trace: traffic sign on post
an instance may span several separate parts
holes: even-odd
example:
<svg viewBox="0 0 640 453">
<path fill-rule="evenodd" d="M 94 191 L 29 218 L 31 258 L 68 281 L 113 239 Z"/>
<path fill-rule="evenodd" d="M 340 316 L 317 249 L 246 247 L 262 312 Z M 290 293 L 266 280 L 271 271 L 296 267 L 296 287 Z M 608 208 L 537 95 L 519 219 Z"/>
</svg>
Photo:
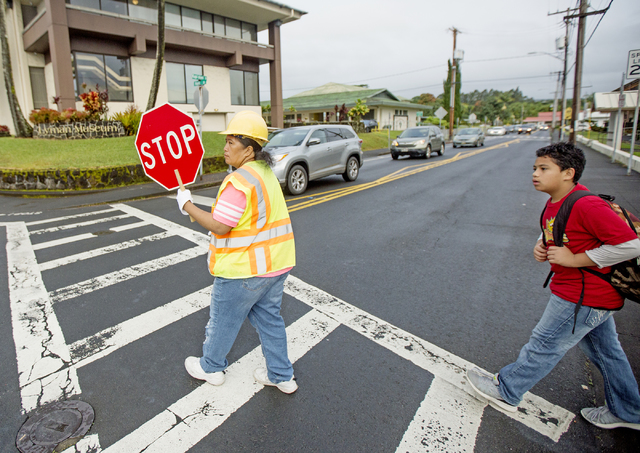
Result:
<svg viewBox="0 0 640 453">
<path fill-rule="evenodd" d="M 640 79 L 640 49 L 639 49 L 629 51 L 628 62 L 626 77 L 628 79 Z"/>
<path fill-rule="evenodd" d="M 144 170 L 146 175 L 168 190 L 173 190 L 181 186 L 179 178 L 186 184 L 193 183 L 196 179 L 198 171 L 204 155 L 204 149 L 193 118 L 170 104 L 165 104 L 143 113 L 135 143 Z"/>
</svg>

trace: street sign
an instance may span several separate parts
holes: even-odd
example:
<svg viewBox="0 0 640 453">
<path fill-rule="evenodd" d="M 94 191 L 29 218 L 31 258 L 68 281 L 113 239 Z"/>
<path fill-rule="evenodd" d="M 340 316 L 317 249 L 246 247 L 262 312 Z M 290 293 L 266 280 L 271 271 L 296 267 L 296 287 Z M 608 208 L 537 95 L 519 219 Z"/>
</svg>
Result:
<svg viewBox="0 0 640 453">
<path fill-rule="evenodd" d="M 473 124 L 474 123 L 477 121 L 477 116 L 473 113 L 471 113 L 468 118 L 468 121 Z"/>
<path fill-rule="evenodd" d="M 638 49 L 629 51 L 628 64 L 626 76 L 627 79 L 640 79 L 640 49 Z"/>
<path fill-rule="evenodd" d="M 440 120 L 449 113 L 442 107 L 441 107 L 435 112 L 435 116 Z"/>
<path fill-rule="evenodd" d="M 618 107 L 620 108 L 624 108 L 625 104 L 625 96 L 624 94 L 620 94 L 619 96 L 618 103 Z"/>
<path fill-rule="evenodd" d="M 168 190 L 174 190 L 180 186 L 176 173 L 176 169 L 185 185 L 195 181 L 204 153 L 204 149 L 193 118 L 170 104 L 165 104 L 143 113 L 135 143 L 145 174 L 150 178 Z"/>
<path fill-rule="evenodd" d="M 208 90 L 204 87 L 200 88 L 199 88 L 194 91 L 194 104 L 198 110 L 199 112 L 204 111 L 205 107 L 208 105 L 209 99 L 209 95 Z M 200 90 L 202 93 L 202 103 L 200 100 Z"/>
<path fill-rule="evenodd" d="M 198 74 L 193 74 L 192 77 L 193 80 L 204 80 L 206 83 L 206 76 Z"/>
</svg>

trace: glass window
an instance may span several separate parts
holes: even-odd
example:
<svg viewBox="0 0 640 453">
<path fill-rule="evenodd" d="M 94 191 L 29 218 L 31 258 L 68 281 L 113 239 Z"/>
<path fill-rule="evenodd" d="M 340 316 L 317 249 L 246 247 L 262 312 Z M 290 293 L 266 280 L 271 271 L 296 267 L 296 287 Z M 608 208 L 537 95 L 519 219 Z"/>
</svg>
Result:
<svg viewBox="0 0 640 453">
<path fill-rule="evenodd" d="M 322 143 L 326 143 L 327 139 L 325 131 L 323 129 L 319 129 L 314 131 L 311 135 L 309 140 L 314 139 L 319 139 L 321 144 Z"/>
<path fill-rule="evenodd" d="M 213 17 L 210 13 L 201 12 L 202 24 L 202 29 L 204 32 L 213 33 Z"/>
<path fill-rule="evenodd" d="M 260 105 L 259 98 L 258 73 L 244 72 L 245 103 L 244 105 Z"/>
<path fill-rule="evenodd" d="M 157 23 L 157 4 L 155 0 L 128 0 L 128 6 L 129 16 L 135 18 L 141 19 L 155 23 Z"/>
<path fill-rule="evenodd" d="M 199 75 L 203 75 L 203 69 L 201 65 L 185 65 L 185 80 L 187 99 L 187 103 L 192 104 L 194 101 L 194 93 L 196 89 L 194 85 L 194 81 L 192 76 L 196 74 Z"/>
<path fill-rule="evenodd" d="M 26 27 L 37 15 L 38 14 L 37 7 L 29 5 L 24 5 L 23 3 L 21 6 L 23 22 L 23 27 Z"/>
<path fill-rule="evenodd" d="M 169 103 L 186 104 L 186 89 L 184 71 L 184 64 L 168 63 L 165 64 L 168 89 L 168 99 Z"/>
<path fill-rule="evenodd" d="M 343 138 L 341 135 L 341 129 L 339 128 L 329 128 L 325 131 L 327 131 L 327 137 L 330 142 L 335 141 L 342 140 Z"/>
<path fill-rule="evenodd" d="M 72 5 L 80 6 L 88 8 L 100 10 L 100 0 L 67 0 L 67 4 L 68 3 Z"/>
<path fill-rule="evenodd" d="M 122 101 L 129 102 L 133 101 L 130 66 L 128 58 L 112 56 L 104 56 L 106 71 L 106 82 L 110 101 Z"/>
<path fill-rule="evenodd" d="M 230 70 L 231 104 L 234 105 L 245 105 L 244 86 L 244 75 L 243 71 L 234 70 Z"/>
<path fill-rule="evenodd" d="M 256 25 L 251 24 L 242 22 L 242 39 L 244 40 L 257 41 L 257 29 Z"/>
<path fill-rule="evenodd" d="M 30 78 L 33 100 L 33 105 L 34 109 L 44 108 L 48 108 L 48 98 L 46 88 L 46 83 L 45 79 L 44 68 L 40 67 L 29 67 Z"/>
<path fill-rule="evenodd" d="M 106 88 L 104 64 L 104 60 L 102 55 L 77 52 L 76 51 L 75 56 L 77 87 L 77 92 L 78 94 L 90 91 L 91 90 L 96 90 L 96 85 L 101 92 Z M 86 84 L 86 88 L 82 86 Z"/>
<path fill-rule="evenodd" d="M 241 23 L 237 20 L 226 18 L 226 24 L 225 33 L 227 37 L 237 39 L 242 39 Z"/>
<path fill-rule="evenodd" d="M 101 9 L 106 11 L 123 15 L 127 15 L 127 0 L 101 0 Z"/>
<path fill-rule="evenodd" d="M 178 103 L 182 104 L 189 103 L 193 103 L 194 99 L 193 97 L 195 90 L 193 83 L 193 74 L 203 75 L 203 68 L 199 65 L 193 65 L 174 63 L 166 63 L 166 73 L 168 88 L 168 99 L 170 103 Z"/>
<path fill-rule="evenodd" d="M 355 137 L 355 133 L 348 129 L 341 129 L 341 135 L 346 139 L 356 138 Z"/>
<path fill-rule="evenodd" d="M 98 90 L 99 91 L 108 90 L 109 97 L 109 101 L 133 101 L 131 75 L 129 58 L 118 57 L 114 56 L 76 52 L 72 57 L 72 63 L 74 67 L 74 77 L 76 80 L 76 95 L 86 92 Z"/>
<path fill-rule="evenodd" d="M 185 28 L 195 30 L 201 30 L 202 28 L 201 20 L 200 15 L 200 11 L 186 7 L 182 7 L 182 26 Z"/>
<path fill-rule="evenodd" d="M 219 16 L 215 15 L 217 16 L 214 16 L 214 33 L 223 36 L 225 35 L 225 21 L 224 17 Z"/>
<path fill-rule="evenodd" d="M 166 3 L 165 6 L 165 26 L 181 27 L 182 25 L 181 19 L 180 6 L 172 4 Z"/>
</svg>

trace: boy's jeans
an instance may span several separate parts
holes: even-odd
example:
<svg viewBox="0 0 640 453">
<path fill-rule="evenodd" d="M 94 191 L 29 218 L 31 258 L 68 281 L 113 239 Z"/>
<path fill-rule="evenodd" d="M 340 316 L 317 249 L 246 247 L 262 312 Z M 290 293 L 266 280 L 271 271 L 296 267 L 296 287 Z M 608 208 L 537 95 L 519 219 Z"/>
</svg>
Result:
<svg viewBox="0 0 640 453">
<path fill-rule="evenodd" d="M 543 315 L 533 331 L 529 341 L 521 350 L 517 361 L 504 367 L 498 374 L 500 394 L 507 403 L 517 405 L 522 399 L 523 395 L 550 372 L 570 348 L 577 344 L 600 371 L 603 377 L 606 402 L 610 411 L 619 418 L 632 423 L 640 423 L 640 396 L 637 382 L 625 354 L 620 345 L 611 311 L 582 306 L 577 316 L 577 320 L 574 334 L 572 334 L 575 304 L 552 295 Z"/>
<path fill-rule="evenodd" d="M 284 283 L 289 273 L 274 277 L 255 277 L 244 279 L 228 279 L 216 277 L 213 285 L 210 309 L 210 319 L 206 327 L 206 335 L 203 347 L 203 356 L 199 362 L 205 372 L 215 372 L 225 370 L 229 364 L 226 358 L 246 317 L 258 332 L 267 366 L 269 378 L 274 384 L 290 380 L 293 376 L 293 369 L 288 357 L 285 323 L 280 314 Z"/>
</svg>

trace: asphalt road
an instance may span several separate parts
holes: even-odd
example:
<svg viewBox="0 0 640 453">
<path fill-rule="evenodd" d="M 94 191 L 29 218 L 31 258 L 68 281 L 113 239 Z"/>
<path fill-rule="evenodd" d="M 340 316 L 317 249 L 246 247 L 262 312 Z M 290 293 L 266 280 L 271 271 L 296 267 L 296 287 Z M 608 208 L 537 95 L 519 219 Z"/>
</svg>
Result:
<svg viewBox="0 0 640 453">
<path fill-rule="evenodd" d="M 161 197 L 118 204 L 99 195 L 53 199 L 2 198 L 0 213 L 0 333 L 0 411 L 0 451 L 14 452 L 15 435 L 32 410 L 58 398 L 82 399 L 93 406 L 97 419 L 77 451 L 253 451 L 386 452 L 390 451 L 565 452 L 637 451 L 640 433 L 625 429 L 606 431 L 591 426 L 578 415 L 581 407 L 603 404 L 602 378 L 578 349 L 571 350 L 550 375 L 534 387 L 518 414 L 508 415 L 475 398 L 463 376 L 465 367 L 476 365 L 492 372 L 514 360 L 544 309 L 550 293 L 541 287 L 549 266 L 533 261 L 531 250 L 539 233 L 538 220 L 546 196 L 532 189 L 531 174 L 536 149 L 549 143 L 545 132 L 527 136 L 488 137 L 483 148 L 452 149 L 427 161 L 368 153 L 358 181 L 346 184 L 339 175 L 312 182 L 304 196 L 287 198 L 296 237 L 297 262 L 285 289 L 283 309 L 299 391 L 290 396 L 252 382 L 251 371 L 260 361 L 258 337 L 247 321 L 231 351 L 227 382 L 218 388 L 192 380 L 182 368 L 185 356 L 200 354 L 211 282 L 205 265 L 206 239 L 203 230 L 178 213 L 173 199 Z M 594 192 L 614 194 L 622 205 L 640 214 L 639 176 L 587 149 L 587 167 L 581 181 Z M 620 338 L 636 375 L 640 377 L 639 306 L 630 301 L 616 317 Z M 195 202 L 205 207 L 217 192 L 215 188 L 197 191 Z"/>
</svg>

